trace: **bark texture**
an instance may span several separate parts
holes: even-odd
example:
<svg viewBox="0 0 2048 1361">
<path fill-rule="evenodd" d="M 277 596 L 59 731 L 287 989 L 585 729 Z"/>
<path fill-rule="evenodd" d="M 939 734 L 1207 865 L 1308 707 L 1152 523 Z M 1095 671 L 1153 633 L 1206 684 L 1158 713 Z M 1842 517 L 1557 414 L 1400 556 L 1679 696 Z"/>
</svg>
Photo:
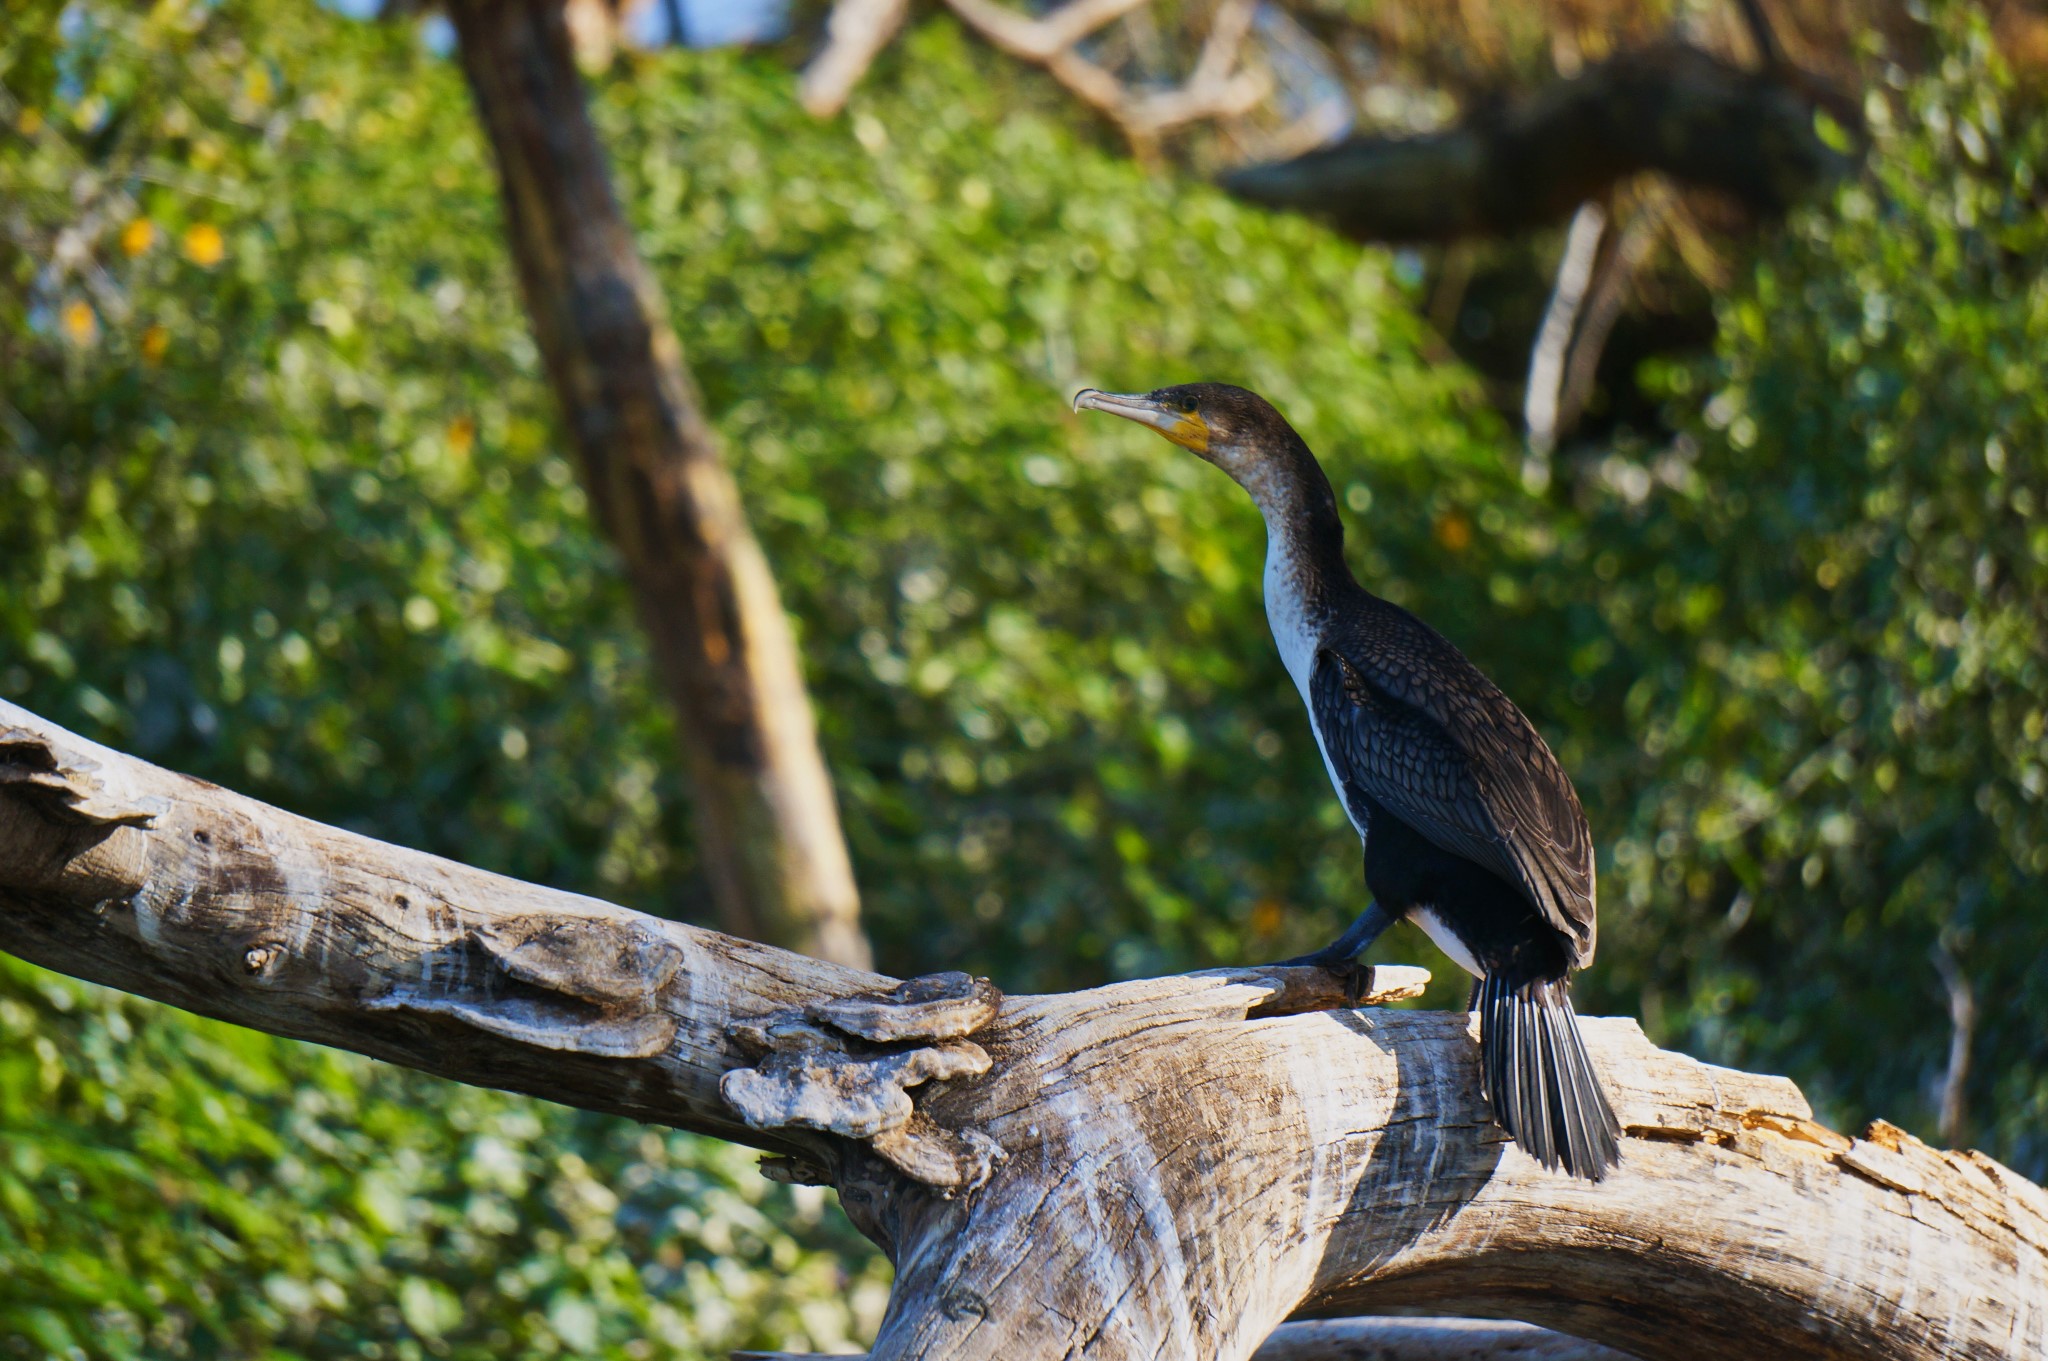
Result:
<svg viewBox="0 0 2048 1361">
<path fill-rule="evenodd" d="M 1716 1068 L 1652 1046 L 1628 1019 L 1587 1020 L 1587 1044 L 1626 1129 L 1621 1168 L 1598 1186 L 1543 1172 L 1487 1118 L 1469 1017 L 1370 1006 L 1418 990 L 1421 970 L 1381 969 L 1360 1009 L 1320 970 L 1261 967 L 1129 982 L 1067 995 L 1003 998 L 987 982 L 948 974 L 901 983 L 515 881 L 320 825 L 103 748 L 0 701 L 0 948 L 45 965 L 247 1025 L 356 1050 L 447 1076 L 737 1139 L 771 1151 L 770 1175 L 836 1184 L 850 1216 L 894 1258 L 898 1281 L 873 1357 L 1243 1361 L 1285 1320 L 1392 1308 L 1525 1320 L 1663 1361 L 1751 1356 L 2000 1360 L 2048 1355 L 2048 1194 L 1981 1154 L 1935 1151 L 1882 1121 L 1853 1140 L 1817 1125 L 1793 1083 Z"/>
<path fill-rule="evenodd" d="M 1818 184 L 1841 159 L 1820 141 L 1814 129 L 1812 99 L 1778 71 L 1745 72 L 1695 48 L 1669 45 L 1621 55 L 1505 109 L 1489 110 L 1440 134 L 1400 138 L 1357 138 L 1283 162 L 1244 167 L 1223 177 L 1225 188 L 1251 202 L 1321 215 L 1355 238 L 1388 241 L 1425 241 L 1515 233 L 1559 222 L 1617 182 L 1638 172 L 1657 171 L 1687 185 L 1723 191 L 1764 215 L 1780 213 Z"/>
<path fill-rule="evenodd" d="M 673 700 L 694 798 L 698 850 L 721 918 L 730 930 L 841 963 L 865 967 L 870 955 L 859 925 L 857 893 L 788 622 L 649 275 L 609 183 L 606 156 L 590 120 L 560 0 L 451 0 L 461 60 L 499 170 L 508 237 L 532 325 L 596 514 L 620 552 L 663 680 Z"/>
<path fill-rule="evenodd" d="M 1289 1324 L 1276 1331 L 1260 1348 L 1252 1361 L 1626 1361 L 1625 1353 L 1558 1333 L 1513 1323 L 1442 1319 L 1353 1319 Z"/>
<path fill-rule="evenodd" d="M 1252 1361 L 1629 1361 L 1625 1353 L 1554 1332 L 1516 1323 L 1438 1318 L 1367 1318 L 1297 1323 L 1281 1326 L 1256 1352 Z M 841 1354 L 738 1351 L 731 1361 L 861 1361 Z"/>
</svg>

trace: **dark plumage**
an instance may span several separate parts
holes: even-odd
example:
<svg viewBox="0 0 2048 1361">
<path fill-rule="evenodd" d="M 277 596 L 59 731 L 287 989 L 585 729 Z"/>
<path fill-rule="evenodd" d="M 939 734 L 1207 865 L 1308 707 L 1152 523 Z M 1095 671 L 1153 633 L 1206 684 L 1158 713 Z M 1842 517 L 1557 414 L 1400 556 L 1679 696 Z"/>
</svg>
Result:
<svg viewBox="0 0 2048 1361">
<path fill-rule="evenodd" d="M 1267 521 L 1266 606 L 1275 639 L 1305 703 L 1331 779 L 1364 845 L 1364 872 L 1376 902 L 1339 941 L 1310 959 L 1335 966 L 1350 961 L 1393 919 L 1410 918 L 1477 978 L 1483 1085 L 1499 1123 L 1543 1165 L 1597 1180 L 1619 1161 L 1619 1126 L 1584 1050 L 1569 1000 L 1568 975 L 1592 959 L 1595 941 L 1595 892 L 1591 835 L 1572 784 L 1525 715 L 1459 650 L 1415 616 L 1361 588 L 1343 561 L 1342 527 L 1329 483 L 1306 444 L 1270 404 L 1248 391 L 1219 384 L 1195 384 L 1130 395 L 1083 392 L 1075 403 L 1145 423 L 1226 471 L 1250 493 Z"/>
</svg>

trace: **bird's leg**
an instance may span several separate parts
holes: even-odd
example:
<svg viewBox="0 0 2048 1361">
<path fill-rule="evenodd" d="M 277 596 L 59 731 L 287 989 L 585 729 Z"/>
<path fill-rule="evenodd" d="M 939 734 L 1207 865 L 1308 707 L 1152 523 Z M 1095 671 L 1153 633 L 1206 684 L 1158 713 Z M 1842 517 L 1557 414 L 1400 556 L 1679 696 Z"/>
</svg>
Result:
<svg viewBox="0 0 2048 1361">
<path fill-rule="evenodd" d="M 1285 966 L 1322 967 L 1345 978 L 1348 996 L 1354 1007 L 1364 994 L 1369 980 L 1369 968 L 1360 964 L 1358 959 L 1397 919 L 1374 901 L 1336 939 L 1318 951 L 1279 962 Z"/>
</svg>

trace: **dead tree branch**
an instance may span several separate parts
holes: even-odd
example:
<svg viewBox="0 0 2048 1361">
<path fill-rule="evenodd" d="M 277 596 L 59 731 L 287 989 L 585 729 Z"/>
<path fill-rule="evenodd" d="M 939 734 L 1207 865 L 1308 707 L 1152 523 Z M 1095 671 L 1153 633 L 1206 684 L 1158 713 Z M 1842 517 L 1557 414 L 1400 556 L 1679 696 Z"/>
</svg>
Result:
<svg viewBox="0 0 2048 1361">
<path fill-rule="evenodd" d="M 1283 162 L 1244 167 L 1223 177 L 1226 188 L 1249 201 L 1323 215 L 1360 240 L 1421 241 L 1513 233 L 1559 222 L 1630 175 L 1656 170 L 1683 184 L 1717 190 L 1766 215 L 1780 213 L 1822 181 L 1841 161 L 1814 133 L 1812 99 L 1774 73 L 1746 72 L 1690 46 L 1666 46 L 1620 55 L 1517 104 L 1440 133 L 1410 138 L 1360 137 Z"/>
<path fill-rule="evenodd" d="M 508 238 L 532 325 L 596 514 L 621 553 L 660 674 L 673 700 L 692 790 L 697 849 L 722 920 L 734 931 L 856 966 L 869 960 L 853 876 L 787 618 L 648 272 L 611 188 L 605 151 L 592 127 L 560 0 L 450 0 L 461 60 L 498 168 Z"/>
<path fill-rule="evenodd" d="M 1946 939 L 1937 945 L 1933 955 L 1936 968 L 1948 997 L 1951 1028 L 1951 1041 L 1948 1059 L 1940 1090 L 1938 1131 L 1944 1139 L 1952 1141 L 1961 1137 L 1967 1114 L 1967 1091 L 1977 1014 L 1975 993 L 1968 976 Z"/>
<path fill-rule="evenodd" d="M 827 19 L 827 45 L 803 71 L 799 84 L 799 103 L 813 117 L 826 118 L 838 113 L 876 57 L 898 31 L 907 16 L 910 0 L 838 0 Z"/>
<path fill-rule="evenodd" d="M 1518 1323 L 1440 1318 L 1363 1318 L 1293 1323 L 1278 1328 L 1257 1350 L 1251 1361 L 1631 1361 L 1624 1353 L 1570 1336 Z M 732 1361 L 863 1361 L 859 1358 L 828 1354 L 742 1351 L 733 1354 Z"/>
<path fill-rule="evenodd" d="M 1398 1308 L 1529 1321 L 1667 1361 L 1759 1354 L 1856 1361 L 1996 1361 L 2048 1353 L 2048 1194 L 1981 1154 L 1939 1152 L 1880 1122 L 1856 1140 L 1820 1127 L 1790 1081 L 1718 1069 L 1653 1047 L 1631 1020 L 1589 1020 L 1588 1047 L 1627 1130 L 1621 1169 L 1598 1186 L 1547 1173 L 1513 1146 L 1486 1115 L 1467 1016 L 1348 1007 L 1322 971 L 1265 967 L 1129 982 L 1067 995 L 1007 998 L 959 974 L 903 984 L 502 877 L 323 826 L 109 750 L 0 701 L 0 948 L 41 964 L 240 1023 L 371 1054 L 433 1073 L 736 1139 L 777 1153 L 776 1175 L 835 1183 L 849 1215 L 894 1258 L 897 1285 L 872 1357 L 1244 1361 L 1285 1318 Z M 1377 975 L 1373 998 L 1412 993 L 1418 969 Z"/>
<path fill-rule="evenodd" d="M 1257 8 L 1256 0 L 1220 0 L 1194 69 L 1184 84 L 1170 91 L 1142 92 L 1132 90 L 1114 74 L 1079 53 L 1074 45 L 1107 24 L 1140 7 L 1147 0 L 1075 0 L 1041 17 L 1028 17 L 992 0 L 945 0 L 963 22 L 998 49 L 1043 68 L 1071 92 L 1115 124 L 1134 145 L 1149 146 L 1166 133 L 1196 122 L 1246 113 L 1267 96 L 1271 82 L 1263 71 L 1238 69 L 1238 61 Z"/>
<path fill-rule="evenodd" d="M 994 0 L 945 0 L 958 19 L 997 49 L 1039 67 L 1116 126 L 1135 147 L 1147 148 L 1169 132 L 1204 120 L 1240 116 L 1258 105 L 1271 91 L 1271 81 L 1264 71 L 1237 69 L 1258 6 L 1255 0 L 1219 0 L 1194 68 L 1185 82 L 1172 90 L 1134 91 L 1114 73 L 1078 52 L 1078 44 L 1147 4 L 1150 0 L 1071 0 L 1042 15 L 1027 15 Z M 838 0 L 827 22 L 827 44 L 803 73 L 799 97 L 808 111 L 823 118 L 837 113 L 877 55 L 901 25 L 908 0 Z"/>
<path fill-rule="evenodd" d="M 1557 429 L 1561 431 L 1571 428 L 1591 397 L 1604 347 L 1622 310 L 1628 289 L 1650 259 L 1679 206 L 1668 186 L 1656 180 L 1642 183 L 1627 210 L 1618 241 L 1597 266 L 1579 329 L 1570 349 L 1557 417 Z"/>
<path fill-rule="evenodd" d="M 1548 485 L 1558 426 L 1560 392 L 1565 376 L 1567 355 L 1594 272 L 1594 263 L 1607 229 L 1606 211 L 1595 201 L 1580 205 L 1568 230 L 1545 313 L 1534 344 L 1525 388 L 1524 415 L 1527 449 L 1523 472 L 1524 482 L 1536 491 Z"/>
<path fill-rule="evenodd" d="M 1277 1330 L 1256 1352 L 1252 1361 L 1629 1361 L 1624 1354 L 1598 1344 L 1521 1324 L 1489 1321 L 1406 1319 L 1350 1319 L 1289 1324 Z"/>
</svg>

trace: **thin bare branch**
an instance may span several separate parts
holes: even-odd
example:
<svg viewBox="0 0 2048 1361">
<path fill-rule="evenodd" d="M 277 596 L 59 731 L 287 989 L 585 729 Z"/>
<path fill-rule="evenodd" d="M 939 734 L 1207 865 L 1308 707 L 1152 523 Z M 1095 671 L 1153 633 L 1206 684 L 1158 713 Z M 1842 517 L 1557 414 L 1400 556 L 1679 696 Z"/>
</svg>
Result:
<svg viewBox="0 0 2048 1361">
<path fill-rule="evenodd" d="M 1524 419 L 1527 447 L 1523 476 L 1532 489 L 1539 489 L 1549 482 L 1549 461 L 1556 442 L 1559 392 L 1564 373 L 1565 359 L 1607 227 L 1606 213 L 1599 203 L 1589 200 L 1581 205 L 1572 219 L 1557 269 L 1554 285 L 1533 347 L 1524 400 Z"/>
<path fill-rule="evenodd" d="M 1257 9 L 1256 0 L 1221 0 L 1190 78 L 1176 90 L 1136 93 L 1104 67 L 1077 52 L 1074 45 L 1103 26 L 1140 8 L 1145 0 L 1078 0 L 1035 19 L 990 0 L 945 0 L 963 22 L 998 49 L 1038 65 L 1097 112 L 1112 120 L 1131 142 L 1144 147 L 1169 132 L 1197 121 L 1241 115 L 1256 106 L 1271 90 L 1270 78 L 1262 71 L 1238 70 L 1236 66 Z"/>
<path fill-rule="evenodd" d="M 827 21 L 827 46 L 803 71 L 799 84 L 799 102 L 813 117 L 826 118 L 838 113 L 875 58 L 899 30 L 908 13 L 908 0 L 838 0 Z"/>
<path fill-rule="evenodd" d="M 1766 72 L 1777 72 L 1788 65 L 1782 45 L 1760 0 L 1736 0 L 1746 30 L 1756 51 L 1760 67 Z"/>
<path fill-rule="evenodd" d="M 1011 55 L 1043 65 L 1112 22 L 1146 5 L 1150 0 L 1076 0 L 1038 17 L 1026 15 L 990 0 L 946 0 L 950 8 L 988 42 Z"/>
<path fill-rule="evenodd" d="M 1591 397 L 1605 345 L 1621 313 L 1633 281 L 1650 258 L 1663 233 L 1665 220 L 1676 197 L 1667 186 L 1652 180 L 1636 194 L 1615 246 L 1599 258 L 1581 318 L 1568 353 L 1553 424 L 1557 436 L 1572 429 Z"/>
<path fill-rule="evenodd" d="M 1939 1130 L 1943 1140 L 1954 1141 L 1960 1138 L 1967 1118 L 1967 1089 L 1977 1017 L 1977 1005 L 1973 985 L 1945 937 L 1934 950 L 1934 961 L 1948 997 L 1951 1028 L 1951 1044 L 1940 1093 Z"/>
</svg>

